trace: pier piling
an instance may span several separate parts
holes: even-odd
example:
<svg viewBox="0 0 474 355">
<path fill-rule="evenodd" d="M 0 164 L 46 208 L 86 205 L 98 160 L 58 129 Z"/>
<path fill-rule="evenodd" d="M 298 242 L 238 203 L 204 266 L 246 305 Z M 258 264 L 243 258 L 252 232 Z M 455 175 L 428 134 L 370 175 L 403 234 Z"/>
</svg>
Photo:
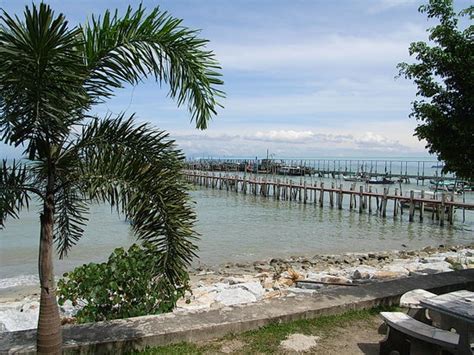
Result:
<svg viewBox="0 0 474 355">
<path fill-rule="evenodd" d="M 408 197 L 403 196 L 399 188 L 395 188 L 395 193 L 391 195 L 388 187 L 383 187 L 383 193 L 374 192 L 371 185 L 360 185 L 356 192 L 356 184 L 352 183 L 349 190 L 344 190 L 342 183 L 337 188 L 334 181 L 327 189 L 323 181 L 318 186 L 316 182 L 309 182 L 300 178 L 299 184 L 290 179 L 283 180 L 279 179 L 271 179 L 267 176 L 261 178 L 254 174 L 227 174 L 196 171 L 185 171 L 184 175 L 187 181 L 196 185 L 212 189 L 224 190 L 237 193 L 250 194 L 264 198 L 272 198 L 278 200 L 293 201 L 306 204 L 310 201 L 321 208 L 325 206 L 324 199 L 327 192 L 330 208 L 338 207 L 339 211 L 343 209 L 344 194 L 349 196 L 349 210 L 357 209 L 360 215 L 367 209 L 369 214 L 373 213 L 372 197 L 376 202 L 376 214 L 386 219 L 388 201 L 393 199 L 393 218 L 396 219 L 398 215 L 402 216 L 404 204 L 408 208 L 409 212 L 408 220 L 413 223 L 416 209 L 419 209 L 419 221 L 423 222 L 425 209 L 427 205 L 432 212 L 432 220 L 439 221 L 439 226 L 444 226 L 446 220 L 451 226 L 454 222 L 454 209 L 474 210 L 474 204 L 455 201 L 453 193 L 442 192 L 441 199 L 436 199 L 435 195 L 428 200 L 423 189 L 419 197 L 415 197 L 415 192 L 411 190 Z"/>
</svg>

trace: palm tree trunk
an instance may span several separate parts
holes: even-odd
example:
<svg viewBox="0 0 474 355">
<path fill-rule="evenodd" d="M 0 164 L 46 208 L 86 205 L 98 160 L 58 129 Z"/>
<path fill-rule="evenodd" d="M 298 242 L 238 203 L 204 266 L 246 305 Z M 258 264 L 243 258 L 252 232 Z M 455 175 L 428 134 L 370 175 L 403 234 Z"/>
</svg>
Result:
<svg viewBox="0 0 474 355">
<path fill-rule="evenodd" d="M 40 307 L 40 311 L 37 330 L 37 352 L 40 354 L 60 354 L 62 346 L 62 336 L 60 323 L 59 310 L 56 298 L 56 290 L 54 281 L 53 262 L 53 236 L 54 214 L 54 199 L 51 186 L 53 181 L 49 181 L 49 186 L 41 217 L 41 225 L 39 255 L 39 273 L 41 290 Z"/>
</svg>

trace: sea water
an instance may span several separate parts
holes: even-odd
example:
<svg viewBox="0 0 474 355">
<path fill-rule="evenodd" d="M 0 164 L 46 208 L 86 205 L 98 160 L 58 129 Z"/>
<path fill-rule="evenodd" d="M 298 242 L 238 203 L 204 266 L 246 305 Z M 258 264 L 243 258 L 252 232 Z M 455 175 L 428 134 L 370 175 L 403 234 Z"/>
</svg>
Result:
<svg viewBox="0 0 474 355">
<path fill-rule="evenodd" d="M 198 257 L 193 264 L 219 265 L 228 262 L 239 262 L 294 255 L 312 255 L 317 254 L 419 248 L 429 245 L 471 243 L 474 239 L 474 212 L 457 210 L 454 225 L 439 226 L 438 222 L 431 220 L 431 213 L 426 211 L 424 222 L 420 223 L 415 214 L 415 222 L 409 223 L 407 209 L 403 215 L 394 220 L 391 210 L 393 202 L 389 200 L 386 218 L 365 212 L 360 215 L 357 209 L 351 212 L 347 205 L 341 210 L 329 208 L 327 196 L 323 209 L 311 202 L 305 205 L 297 202 L 281 201 L 228 191 L 196 188 L 190 192 L 199 219 L 195 229 L 200 233 Z M 24 211 L 18 220 L 10 219 L 6 220 L 6 228 L 0 231 L 0 289 L 37 283 L 37 261 L 39 241 L 39 211 L 34 207 L 29 211 Z M 89 221 L 83 237 L 63 260 L 55 259 L 55 273 L 59 275 L 84 263 L 105 261 L 115 247 L 127 247 L 136 241 L 127 222 L 107 205 L 93 205 L 90 210 Z M 310 183 L 324 181 L 327 187 L 335 180 L 309 178 Z M 421 186 L 402 184 L 403 191 L 422 188 Z M 464 200 L 474 203 L 474 193 L 466 193 Z M 382 190 L 384 186 L 376 185 L 374 189 Z M 392 193 L 395 185 L 390 186 Z M 296 184 L 300 178 L 294 178 Z M 464 199 L 458 195 L 457 200 Z M 342 182 L 338 179 L 337 186 Z"/>
</svg>

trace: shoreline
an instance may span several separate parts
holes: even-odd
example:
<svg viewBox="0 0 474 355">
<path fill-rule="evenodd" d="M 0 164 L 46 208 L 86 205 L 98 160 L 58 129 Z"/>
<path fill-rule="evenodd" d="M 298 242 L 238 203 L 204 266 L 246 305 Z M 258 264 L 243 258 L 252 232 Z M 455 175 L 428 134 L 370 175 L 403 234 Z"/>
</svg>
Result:
<svg viewBox="0 0 474 355">
<path fill-rule="evenodd" d="M 394 256 L 398 254 L 404 255 L 411 255 L 428 252 L 432 254 L 435 250 L 439 252 L 446 252 L 453 248 L 457 249 L 474 249 L 474 242 L 465 244 L 455 244 L 432 246 L 427 246 L 423 248 L 411 249 L 406 249 L 402 243 L 402 249 L 392 249 L 388 250 L 380 249 L 376 249 L 368 251 L 314 254 L 312 256 L 302 253 L 302 254 L 287 256 L 274 256 L 258 260 L 242 261 L 235 261 L 216 264 L 212 264 L 200 263 L 198 260 L 198 265 L 191 266 L 188 271 L 190 276 L 191 282 L 197 282 L 209 279 L 213 274 L 216 279 L 223 276 L 243 275 L 244 274 L 254 273 L 258 274 L 273 267 L 272 264 L 298 265 L 301 264 L 318 264 L 324 268 L 324 261 L 326 261 L 326 266 L 347 266 L 350 259 L 371 255 L 383 255 L 383 259 L 390 255 Z M 37 284 L 22 284 L 9 287 L 0 288 L 0 304 L 7 302 L 20 301 L 22 298 L 39 296 L 39 283 Z M 63 276 L 56 275 L 56 281 Z M 341 263 L 341 260 L 347 259 L 345 263 Z M 30 276 L 36 277 L 36 275 L 25 275 Z"/>
<path fill-rule="evenodd" d="M 286 258 L 272 258 L 245 263 L 227 263 L 217 266 L 202 266 L 190 271 L 190 284 L 192 292 L 187 292 L 184 298 L 180 299 L 174 312 L 193 312 L 255 302 L 266 299 L 285 297 L 293 297 L 299 294 L 312 294 L 323 289 L 338 287 L 357 286 L 361 287 L 365 284 L 407 277 L 414 275 L 430 274 L 474 267 L 474 243 L 467 245 L 441 245 L 437 247 L 428 246 L 422 249 L 381 251 L 363 253 L 319 254 L 311 256 L 293 256 Z M 26 285 L 0 290 L 0 332 L 34 328 L 39 310 L 39 302 L 38 285 Z M 66 303 L 60 308 L 63 321 L 69 323 L 74 322 L 74 315 L 78 308 Z"/>
<path fill-rule="evenodd" d="M 212 308 L 216 300 L 213 296 L 207 298 L 205 294 L 219 293 L 229 288 L 244 288 L 251 292 L 258 288 L 257 284 L 261 284 L 262 290 L 254 294 L 257 299 L 279 297 L 299 293 L 316 292 L 320 289 L 330 287 L 345 287 L 342 285 L 361 285 L 372 282 L 376 282 L 418 275 L 450 271 L 467 268 L 474 268 L 474 243 L 466 245 L 440 245 L 436 247 L 428 246 L 422 249 L 363 252 L 353 252 L 337 254 L 317 254 L 311 257 L 307 256 L 294 256 L 287 258 L 275 258 L 247 263 L 227 263 L 218 267 L 203 267 L 196 273 L 191 275 L 191 280 L 193 295 L 188 295 L 187 301 L 177 305 L 185 310 L 200 309 L 208 307 Z M 229 305 L 240 303 L 227 302 L 221 297 L 216 301 Z M 303 280 L 314 281 L 316 283 L 298 283 Z M 248 290 L 249 285 L 254 290 Z"/>
</svg>

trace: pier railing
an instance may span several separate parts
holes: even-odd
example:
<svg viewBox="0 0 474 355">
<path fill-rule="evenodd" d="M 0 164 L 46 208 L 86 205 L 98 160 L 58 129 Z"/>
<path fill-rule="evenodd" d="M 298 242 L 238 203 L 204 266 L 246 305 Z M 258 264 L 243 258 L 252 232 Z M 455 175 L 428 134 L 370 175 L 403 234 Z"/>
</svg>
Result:
<svg viewBox="0 0 474 355">
<path fill-rule="evenodd" d="M 411 223 L 415 220 L 415 211 L 418 210 L 418 217 L 421 223 L 427 217 L 439 222 L 441 227 L 446 222 L 453 224 L 455 209 L 474 210 L 474 204 L 454 201 L 454 193 L 442 192 L 439 200 L 434 194 L 432 198 L 427 198 L 423 190 L 420 197 L 415 197 L 415 191 L 411 190 L 409 196 L 403 196 L 398 188 L 394 188 L 394 194 L 389 193 L 389 187 L 384 187 L 383 193 L 372 192 L 372 185 L 359 186 L 356 190 L 356 183 L 351 184 L 349 189 L 332 182 L 330 186 L 325 186 L 324 182 L 312 184 L 302 180 L 298 183 L 288 179 L 270 179 L 255 175 L 243 176 L 219 173 L 187 170 L 184 173 L 186 180 L 193 184 L 209 188 L 231 191 L 238 193 L 258 195 L 276 200 L 297 201 L 304 204 L 313 203 L 321 207 L 329 205 L 330 208 L 342 209 L 343 205 L 347 206 L 347 198 L 349 209 L 362 213 L 366 212 L 379 214 L 383 218 L 387 218 L 387 206 L 389 202 L 394 205 L 391 211 L 394 219 L 403 214 L 404 210 L 408 210 L 408 218 Z"/>
<path fill-rule="evenodd" d="M 228 172 L 246 171 L 254 173 L 263 172 L 277 173 L 282 167 L 297 169 L 303 175 L 316 175 L 322 177 L 335 177 L 361 175 L 368 177 L 374 177 L 396 178 L 405 182 L 409 182 L 415 179 L 417 184 L 425 185 L 425 180 L 440 181 L 438 180 L 453 181 L 457 181 L 456 176 L 452 174 L 444 174 L 442 171 L 443 164 L 435 160 L 422 160 L 418 161 L 398 160 L 360 159 L 240 159 L 226 159 L 211 158 L 207 159 L 187 160 L 186 165 L 189 170 L 217 171 Z"/>
</svg>

